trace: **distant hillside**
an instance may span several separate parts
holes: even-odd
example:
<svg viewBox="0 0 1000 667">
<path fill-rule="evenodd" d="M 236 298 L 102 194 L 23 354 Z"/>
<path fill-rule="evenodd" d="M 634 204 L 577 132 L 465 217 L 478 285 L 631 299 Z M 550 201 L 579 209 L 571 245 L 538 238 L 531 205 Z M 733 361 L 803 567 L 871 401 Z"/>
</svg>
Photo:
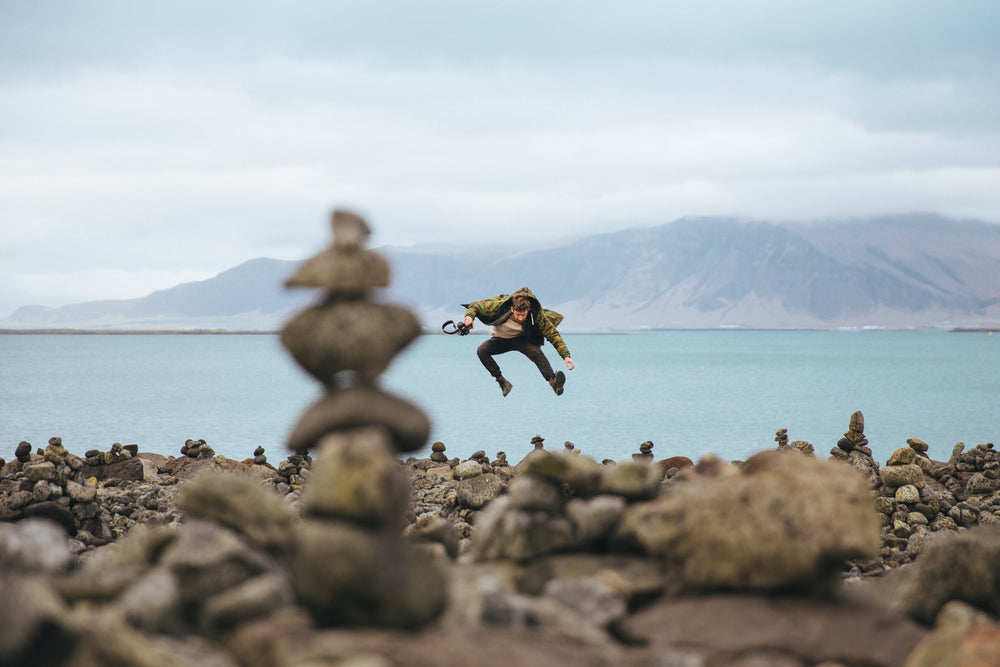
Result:
<svg viewBox="0 0 1000 667">
<path fill-rule="evenodd" d="M 785 328 L 997 326 L 1000 322 L 1000 225 L 946 219 L 935 215 L 912 215 L 826 223 L 774 223 L 715 218 L 688 218 L 660 226 L 593 235 L 555 245 L 511 248 L 382 248 L 393 266 L 393 284 L 384 297 L 413 306 L 432 330 L 461 314 L 461 303 L 530 285 L 546 306 L 564 313 L 566 331 L 720 327 Z M 184 284 L 139 299 L 82 303 L 60 308 L 24 307 L 0 325 L 9 328 L 185 328 L 276 329 L 294 311 L 316 296 L 308 292 L 285 290 L 281 284 L 297 263 L 263 258 L 247 262 L 208 280 Z"/>
</svg>

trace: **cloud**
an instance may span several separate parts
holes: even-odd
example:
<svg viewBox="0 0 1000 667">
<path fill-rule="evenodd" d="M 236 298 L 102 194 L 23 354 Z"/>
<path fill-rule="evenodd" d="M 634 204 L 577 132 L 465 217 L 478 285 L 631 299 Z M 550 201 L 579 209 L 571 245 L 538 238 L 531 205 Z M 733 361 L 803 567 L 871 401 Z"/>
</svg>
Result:
<svg viewBox="0 0 1000 667">
<path fill-rule="evenodd" d="M 328 240 L 326 217 L 334 206 L 356 207 L 374 223 L 376 244 L 499 242 L 511 238 L 542 241 L 629 225 L 659 224 L 686 215 L 714 214 L 801 219 L 925 210 L 1000 221 L 1000 127 L 996 118 L 1000 89 L 995 73 L 1000 47 L 988 33 L 998 11 L 989 3 L 964 3 L 961 9 L 928 2 L 851 3 L 739 2 L 545 5 L 514 2 L 497 5 L 439 2 L 394 4 L 297 2 L 283 3 L 181 3 L 152 6 L 140 3 L 3 3 L 0 14 L 0 272 L 14 279 L 0 289 L 0 313 L 31 301 L 54 305 L 97 296 L 134 296 L 223 270 L 255 256 L 303 258 Z"/>
</svg>

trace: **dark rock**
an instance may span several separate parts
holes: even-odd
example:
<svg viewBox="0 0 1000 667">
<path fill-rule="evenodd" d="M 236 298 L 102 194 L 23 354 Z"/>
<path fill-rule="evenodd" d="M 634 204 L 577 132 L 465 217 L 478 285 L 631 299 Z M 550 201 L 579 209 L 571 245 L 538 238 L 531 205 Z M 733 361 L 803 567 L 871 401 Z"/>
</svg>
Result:
<svg viewBox="0 0 1000 667">
<path fill-rule="evenodd" d="M 78 528 L 77 521 L 72 512 L 66 507 L 54 501 L 46 501 L 29 505 L 24 508 L 24 516 L 46 519 L 55 523 L 62 527 L 69 537 L 76 534 Z"/>
</svg>

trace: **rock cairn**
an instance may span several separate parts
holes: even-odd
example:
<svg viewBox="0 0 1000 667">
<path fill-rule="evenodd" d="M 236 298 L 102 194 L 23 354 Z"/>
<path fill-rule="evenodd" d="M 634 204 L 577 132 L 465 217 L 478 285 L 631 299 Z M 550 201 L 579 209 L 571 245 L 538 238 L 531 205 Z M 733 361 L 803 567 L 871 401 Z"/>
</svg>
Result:
<svg viewBox="0 0 1000 667">
<path fill-rule="evenodd" d="M 307 452 L 290 454 L 285 460 L 280 462 L 277 471 L 278 477 L 275 481 L 275 488 L 280 494 L 285 495 L 292 492 L 301 492 L 305 484 L 311 476 L 312 458 Z"/>
<path fill-rule="evenodd" d="M 864 434 L 864 417 L 861 411 L 856 411 L 850 417 L 848 430 L 830 452 L 831 457 L 847 462 L 854 468 L 867 475 L 873 488 L 877 487 L 880 483 L 878 463 L 873 458 L 871 449 L 867 446 L 868 441 Z"/>
<path fill-rule="evenodd" d="M 777 449 L 784 449 L 788 447 L 788 441 L 787 428 L 782 427 L 777 430 L 774 439 L 777 444 Z"/>
<path fill-rule="evenodd" d="M 927 456 L 927 444 L 916 438 L 909 438 L 906 447 L 896 449 L 880 473 L 877 503 L 883 526 L 883 546 L 879 557 L 886 566 L 893 568 L 913 562 L 923 551 L 931 536 L 939 533 L 946 534 L 977 526 L 992 526 L 1000 524 L 1000 454 L 994 450 L 992 443 L 982 443 L 966 452 L 964 443 L 956 443 L 948 462 L 934 462 Z"/>
<path fill-rule="evenodd" d="M 509 467 L 509 464 L 506 455 L 507 454 L 503 451 L 496 452 L 496 457 L 491 463 L 491 467 L 495 469 L 500 468 L 505 468 Z"/>
<path fill-rule="evenodd" d="M 432 450 L 429 457 L 431 461 L 439 463 L 448 463 L 448 458 L 445 452 L 446 451 L 446 447 L 444 443 L 440 441 L 437 441 L 432 444 Z"/>
<path fill-rule="evenodd" d="M 400 537 L 410 500 L 410 482 L 394 456 L 422 448 L 430 433 L 429 419 L 418 407 L 379 388 L 378 378 L 395 356 L 420 334 L 419 319 L 406 307 L 375 302 L 369 297 L 373 289 L 389 285 L 389 265 L 382 256 L 363 247 L 371 231 L 364 219 L 340 209 L 332 215 L 333 244 L 306 262 L 287 280 L 287 286 L 323 289 L 319 302 L 293 316 L 282 329 L 281 342 L 294 359 L 324 386 L 325 395 L 305 411 L 289 437 L 289 448 L 301 454 L 314 449 L 317 459 L 302 498 L 302 524 L 297 533 L 291 580 L 299 599 L 320 625 L 373 625 L 417 627 L 433 619 L 444 606 L 444 579 L 428 555 Z"/>
<path fill-rule="evenodd" d="M 265 454 L 265 449 L 263 446 L 259 446 L 254 450 L 253 463 L 256 465 L 265 465 L 267 462 L 267 458 Z"/>
<path fill-rule="evenodd" d="M 195 440 L 187 439 L 179 452 L 184 456 L 197 459 L 210 459 L 216 456 L 214 449 L 202 439 Z"/>
<path fill-rule="evenodd" d="M 652 451 L 654 444 L 650 441 L 645 441 L 639 445 L 639 452 L 632 454 L 632 460 L 637 461 L 652 462 L 654 457 Z"/>
<path fill-rule="evenodd" d="M 570 441 L 565 441 L 564 446 L 565 451 L 569 453 L 578 455 L 582 453 L 579 449 L 576 448 L 574 443 Z"/>
<path fill-rule="evenodd" d="M 534 450 L 540 450 L 544 449 L 544 438 L 540 435 L 536 434 L 530 441 L 533 446 L 534 446 Z"/>
</svg>

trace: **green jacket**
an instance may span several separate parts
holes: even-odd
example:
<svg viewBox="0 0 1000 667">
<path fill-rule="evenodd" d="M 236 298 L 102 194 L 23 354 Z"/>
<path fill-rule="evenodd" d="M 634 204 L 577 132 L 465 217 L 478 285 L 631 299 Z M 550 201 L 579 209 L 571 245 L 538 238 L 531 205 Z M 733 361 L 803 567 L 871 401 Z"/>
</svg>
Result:
<svg viewBox="0 0 1000 667">
<path fill-rule="evenodd" d="M 488 326 L 496 326 L 507 320 L 510 315 L 513 296 L 522 295 L 527 296 L 531 304 L 528 316 L 524 324 L 525 334 L 532 343 L 542 346 L 544 338 L 551 343 L 562 358 L 570 357 L 570 353 L 556 327 L 563 319 L 562 315 L 553 311 L 544 309 L 529 288 L 523 286 L 512 294 L 504 294 L 462 305 L 467 308 L 465 315 L 479 320 Z"/>
</svg>

